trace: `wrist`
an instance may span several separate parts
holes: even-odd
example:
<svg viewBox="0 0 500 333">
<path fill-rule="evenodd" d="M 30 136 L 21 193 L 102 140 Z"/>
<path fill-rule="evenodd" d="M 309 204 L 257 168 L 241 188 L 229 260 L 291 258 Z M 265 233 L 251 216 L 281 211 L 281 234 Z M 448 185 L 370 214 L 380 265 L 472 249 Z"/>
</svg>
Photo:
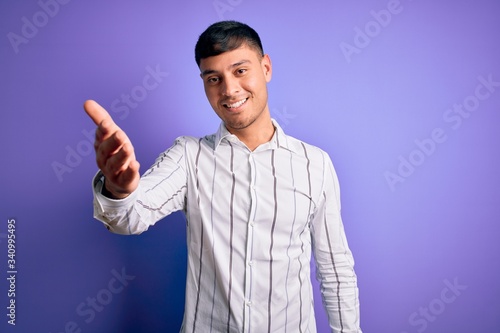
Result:
<svg viewBox="0 0 500 333">
<path fill-rule="evenodd" d="M 123 199 L 129 196 L 129 193 L 124 194 L 122 193 L 117 193 L 110 190 L 109 189 L 107 186 L 105 177 L 103 177 L 103 185 L 101 190 L 101 194 L 108 198 L 117 200 L 122 199 Z"/>
</svg>

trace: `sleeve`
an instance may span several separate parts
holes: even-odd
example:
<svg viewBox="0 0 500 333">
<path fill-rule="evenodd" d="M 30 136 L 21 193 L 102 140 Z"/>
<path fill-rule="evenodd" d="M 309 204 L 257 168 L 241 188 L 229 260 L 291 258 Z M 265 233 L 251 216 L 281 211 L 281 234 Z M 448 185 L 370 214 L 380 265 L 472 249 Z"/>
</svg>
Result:
<svg viewBox="0 0 500 333">
<path fill-rule="evenodd" d="M 126 235 L 139 234 L 145 231 L 159 220 L 175 211 L 184 209 L 187 186 L 186 145 L 186 139 L 182 137 L 176 140 L 174 145 L 160 155 L 155 162 L 142 176 L 137 189 L 126 198 L 117 200 L 108 198 L 101 194 L 105 178 L 100 170 L 93 179 L 94 207 L 94 218 L 100 221 L 112 232 Z"/>
<path fill-rule="evenodd" d="M 323 188 L 317 209 L 312 221 L 312 237 L 313 251 L 316 263 L 316 276 L 319 282 L 323 303 L 328 316 L 329 323 L 332 333 L 361 333 L 359 315 L 359 308 L 357 279 L 354 269 L 354 260 L 348 245 L 341 217 L 340 193 L 338 179 L 332 163 L 328 155 L 324 152 L 324 161 Z"/>
</svg>

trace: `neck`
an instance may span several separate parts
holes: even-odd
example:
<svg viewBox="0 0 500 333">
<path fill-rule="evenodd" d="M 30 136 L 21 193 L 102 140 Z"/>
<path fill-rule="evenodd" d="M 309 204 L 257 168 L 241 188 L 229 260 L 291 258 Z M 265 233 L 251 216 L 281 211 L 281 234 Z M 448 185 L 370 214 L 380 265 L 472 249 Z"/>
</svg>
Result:
<svg viewBox="0 0 500 333">
<path fill-rule="evenodd" d="M 262 117 L 262 119 L 256 119 L 254 123 L 247 127 L 242 129 L 228 129 L 230 133 L 231 133 L 237 136 L 239 140 L 243 142 L 251 151 L 254 151 L 258 146 L 271 140 L 275 132 L 275 128 L 271 121 L 270 114 L 266 117 Z"/>
</svg>

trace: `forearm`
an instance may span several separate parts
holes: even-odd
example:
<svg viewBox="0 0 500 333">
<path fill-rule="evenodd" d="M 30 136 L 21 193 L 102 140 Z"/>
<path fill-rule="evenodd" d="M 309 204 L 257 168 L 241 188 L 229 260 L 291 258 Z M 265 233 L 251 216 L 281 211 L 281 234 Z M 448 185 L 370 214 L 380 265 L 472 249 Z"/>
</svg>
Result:
<svg viewBox="0 0 500 333">
<path fill-rule="evenodd" d="M 325 258 L 317 258 L 316 262 L 317 266 L 317 277 L 321 286 L 321 292 L 326 312 L 327 312 L 332 333 L 361 333 L 359 319 L 359 300 L 358 295 L 357 278 L 353 266 L 353 261 L 350 252 L 335 254 L 325 254 Z"/>
<path fill-rule="evenodd" d="M 164 217 L 175 211 L 183 209 L 187 190 L 187 177 L 183 161 L 184 151 L 184 139 L 178 139 L 175 144 L 164 153 L 159 156 L 151 168 L 142 176 L 136 189 L 126 197 L 121 199 L 109 198 L 110 194 L 103 190 L 106 181 L 100 172 L 95 177 L 93 182 L 94 202 L 94 217 L 103 222 L 110 231 L 121 234 L 140 234 Z"/>
<path fill-rule="evenodd" d="M 321 200 L 319 202 L 317 213 L 312 223 L 313 247 L 317 269 L 317 277 L 321 285 L 321 291 L 324 303 L 328 316 L 331 329 L 333 333 L 361 333 L 360 324 L 357 279 L 354 269 L 354 259 L 348 244 L 341 216 L 340 189 L 336 173 L 330 160 L 326 158 L 327 162 L 324 173 L 325 185 Z"/>
</svg>

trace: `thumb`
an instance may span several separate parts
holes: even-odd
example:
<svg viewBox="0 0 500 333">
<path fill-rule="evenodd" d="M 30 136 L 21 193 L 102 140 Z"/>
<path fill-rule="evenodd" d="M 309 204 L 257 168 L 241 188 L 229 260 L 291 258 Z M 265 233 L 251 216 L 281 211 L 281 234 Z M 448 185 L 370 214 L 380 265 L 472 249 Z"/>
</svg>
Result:
<svg viewBox="0 0 500 333">
<path fill-rule="evenodd" d="M 101 125 L 104 121 L 109 122 L 109 125 L 113 126 L 114 125 L 116 126 L 110 115 L 103 107 L 93 100 L 89 100 L 85 101 L 84 106 L 85 111 L 97 126 Z"/>
</svg>

